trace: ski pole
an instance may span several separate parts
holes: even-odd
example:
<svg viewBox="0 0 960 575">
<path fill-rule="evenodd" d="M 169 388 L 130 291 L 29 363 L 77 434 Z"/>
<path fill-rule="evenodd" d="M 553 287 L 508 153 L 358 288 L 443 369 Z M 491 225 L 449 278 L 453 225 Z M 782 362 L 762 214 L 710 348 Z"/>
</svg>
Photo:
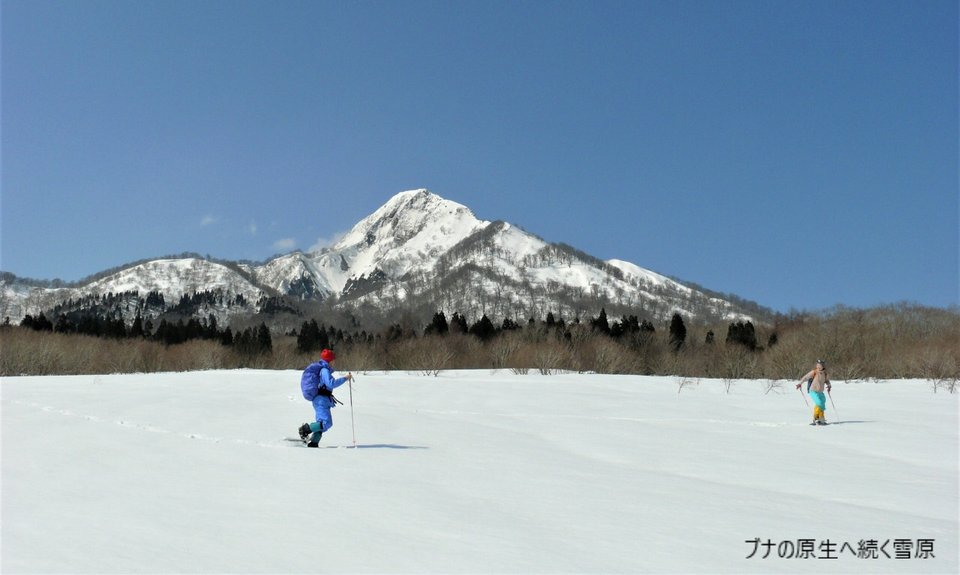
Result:
<svg viewBox="0 0 960 575">
<path fill-rule="evenodd" d="M 353 439 L 353 446 L 355 449 L 357 445 L 356 438 L 354 416 L 353 402 L 352 397 L 352 385 L 353 377 L 351 373 L 349 382 L 348 380 L 349 397 L 350 401 L 351 419 L 351 423 Z"/>
<path fill-rule="evenodd" d="M 827 394 L 830 399 L 831 405 L 837 417 L 837 421 L 839 424 L 840 420 L 839 415 L 837 411 L 834 403 L 832 399 L 832 395 L 830 391 L 828 390 Z"/>
<path fill-rule="evenodd" d="M 802 389 L 800 388 L 798 388 L 798 390 L 801 394 L 806 406 L 809 407 L 809 403 Z"/>
</svg>

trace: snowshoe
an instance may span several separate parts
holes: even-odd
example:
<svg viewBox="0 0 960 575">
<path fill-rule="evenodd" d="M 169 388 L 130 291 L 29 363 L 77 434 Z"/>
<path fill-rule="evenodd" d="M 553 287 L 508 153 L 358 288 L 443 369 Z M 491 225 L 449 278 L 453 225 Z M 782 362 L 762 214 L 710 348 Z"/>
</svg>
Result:
<svg viewBox="0 0 960 575">
<path fill-rule="evenodd" d="M 312 441 L 308 443 L 307 442 L 307 447 L 312 448 L 318 448 L 319 445 L 318 442 Z"/>
</svg>

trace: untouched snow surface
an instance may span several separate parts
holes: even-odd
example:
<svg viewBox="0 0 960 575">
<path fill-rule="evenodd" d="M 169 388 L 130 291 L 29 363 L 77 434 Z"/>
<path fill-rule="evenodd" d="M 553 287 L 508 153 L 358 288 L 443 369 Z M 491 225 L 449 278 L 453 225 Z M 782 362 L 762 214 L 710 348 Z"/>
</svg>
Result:
<svg viewBox="0 0 960 575">
<path fill-rule="evenodd" d="M 842 423 L 821 428 L 808 427 L 809 410 L 791 382 L 767 393 L 767 382 L 737 381 L 726 395 L 723 382 L 706 380 L 678 392 L 677 379 L 579 374 L 545 376 L 483 371 L 443 372 L 437 378 L 411 373 L 358 373 L 353 393 L 357 449 L 353 448 L 348 386 L 336 394 L 347 404 L 334 410 L 335 426 L 316 450 L 285 441 L 313 412 L 299 394 L 299 372 L 238 370 L 170 374 L 2 378 L 2 572 L 7 573 L 819 573 L 958 573 L 958 399 L 922 381 L 835 384 L 833 395 Z M 812 558 L 778 558 L 800 540 L 813 541 Z M 876 545 L 879 559 L 857 558 L 856 553 Z M 897 559 L 905 544 L 909 540 L 913 558 Z M 920 542 L 934 557 L 916 558 Z M 838 414 L 828 403 L 828 419 L 836 423 Z"/>
</svg>

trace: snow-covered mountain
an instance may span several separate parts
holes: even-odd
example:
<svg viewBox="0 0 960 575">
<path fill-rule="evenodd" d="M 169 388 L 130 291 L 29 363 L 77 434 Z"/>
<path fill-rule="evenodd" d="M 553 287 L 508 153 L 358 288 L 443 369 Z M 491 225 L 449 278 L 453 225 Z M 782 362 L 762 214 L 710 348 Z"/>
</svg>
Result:
<svg viewBox="0 0 960 575">
<path fill-rule="evenodd" d="M 631 310 L 659 318 L 678 311 L 687 316 L 706 315 L 731 318 L 749 315 L 729 302 L 698 292 L 666 277 L 621 260 L 602 261 L 567 246 L 550 243 L 511 224 L 501 221 L 492 222 L 479 219 L 466 207 L 422 189 L 400 193 L 358 224 L 330 249 L 314 254 L 295 253 L 272 261 L 254 271 L 259 281 L 280 293 L 305 297 L 337 297 L 342 303 L 382 305 L 384 301 L 422 302 L 433 308 L 478 317 L 483 313 L 500 318 L 544 317 L 549 311 L 571 318 L 598 313 L 601 308 Z"/>
<path fill-rule="evenodd" d="M 48 313 L 59 306 L 69 309 L 87 308 L 103 303 L 111 294 L 110 306 L 129 321 L 134 316 L 138 307 L 136 302 L 152 293 L 162 296 L 165 302 L 175 306 L 182 297 L 201 292 L 214 292 L 230 302 L 257 302 L 263 297 L 265 288 L 255 283 L 251 272 L 236 264 L 225 264 L 194 257 L 173 259 L 165 258 L 139 263 L 78 286 L 68 287 L 34 287 L 6 279 L 0 280 L 0 315 L 16 324 L 27 314 Z M 229 318 L 229 312 L 214 313 L 220 320 Z M 163 309 L 154 309 L 156 315 Z M 208 309 L 204 316 L 213 311 Z"/>
<path fill-rule="evenodd" d="M 493 318 L 544 318 L 548 312 L 569 319 L 597 314 L 602 307 L 610 314 L 628 313 L 660 320 L 678 312 L 688 317 L 727 319 L 749 317 L 752 311 L 622 260 L 602 261 L 563 244 L 552 244 L 507 222 L 479 220 L 467 207 L 422 189 L 402 192 L 358 223 L 332 247 L 311 253 L 294 252 L 255 266 L 214 262 L 198 258 L 164 259 L 139 263 L 78 287 L 29 287 L 8 279 L 0 280 L 0 314 L 16 322 L 26 314 L 52 309 L 57 303 L 110 293 L 138 292 L 140 296 L 158 291 L 169 305 L 194 292 L 216 292 L 229 302 L 240 296 L 247 304 L 234 310 L 252 314 L 265 299 L 278 296 L 293 302 L 322 302 L 346 308 L 371 307 L 375 309 L 407 308 L 413 311 L 445 310 L 478 319 L 483 313 Z"/>
</svg>

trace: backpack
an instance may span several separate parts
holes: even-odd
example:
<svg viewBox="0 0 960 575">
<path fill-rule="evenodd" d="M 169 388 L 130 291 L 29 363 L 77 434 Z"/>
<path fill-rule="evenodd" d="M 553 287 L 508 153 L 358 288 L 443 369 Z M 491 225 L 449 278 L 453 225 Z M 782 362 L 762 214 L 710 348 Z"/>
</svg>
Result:
<svg viewBox="0 0 960 575">
<path fill-rule="evenodd" d="M 307 367 L 304 371 L 301 378 L 301 389 L 303 397 L 308 401 L 312 401 L 319 394 L 320 380 L 320 372 L 323 366 L 320 362 L 316 362 Z"/>
</svg>

